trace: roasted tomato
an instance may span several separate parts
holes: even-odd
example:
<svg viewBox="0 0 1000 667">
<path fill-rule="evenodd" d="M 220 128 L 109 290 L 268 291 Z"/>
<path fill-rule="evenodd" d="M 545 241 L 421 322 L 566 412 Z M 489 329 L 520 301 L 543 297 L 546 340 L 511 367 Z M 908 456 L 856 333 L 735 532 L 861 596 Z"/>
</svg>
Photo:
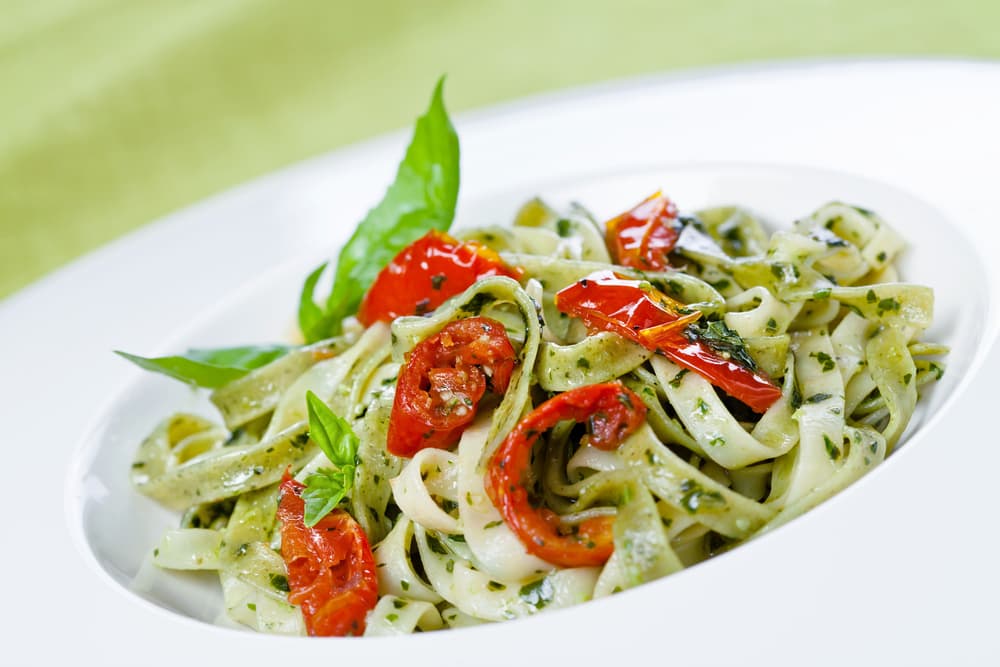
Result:
<svg viewBox="0 0 1000 667">
<path fill-rule="evenodd" d="M 560 567 L 571 567 L 600 565 L 607 561 L 613 551 L 612 517 L 599 517 L 588 519 L 570 528 L 561 525 L 559 517 L 551 510 L 535 508 L 525 485 L 531 465 L 531 450 L 539 436 L 561 421 L 571 420 L 588 424 L 587 438 L 590 444 L 606 450 L 614 449 L 645 421 L 646 407 L 637 395 L 619 382 L 613 382 L 581 387 L 559 394 L 538 407 L 518 423 L 501 444 L 493 456 L 487 473 L 486 490 L 493 503 L 529 553 Z"/>
<path fill-rule="evenodd" d="M 669 266 L 668 255 L 673 249 L 679 236 L 675 226 L 677 210 L 674 204 L 659 191 L 630 210 L 606 222 L 606 241 L 613 260 L 619 264 L 643 270 L 659 270 Z"/>
<path fill-rule="evenodd" d="M 659 292 L 647 282 L 623 278 L 608 270 L 596 272 L 558 292 L 555 297 L 555 304 L 559 310 L 582 320 L 590 329 L 611 331 L 636 342 L 643 343 L 639 333 L 667 325 L 680 328 L 700 317 L 700 312 L 688 310 L 685 305 Z"/>
<path fill-rule="evenodd" d="M 679 365 L 700 374 L 713 384 L 759 413 L 765 412 L 781 395 L 781 391 L 765 375 L 718 354 L 703 342 L 686 335 L 687 325 L 700 317 L 700 313 L 688 311 L 684 306 L 653 288 L 648 282 L 623 278 L 610 271 L 600 271 L 565 288 L 556 294 L 555 303 L 560 311 L 579 318 L 592 330 L 612 331 L 649 349 L 660 352 Z"/>
<path fill-rule="evenodd" d="M 375 563 L 366 535 L 356 521 L 346 511 L 335 509 L 312 528 L 306 527 L 303 521 L 304 502 L 300 496 L 304 486 L 286 474 L 281 485 L 281 495 L 277 514 L 281 522 L 282 556 L 288 570 L 289 602 L 301 607 L 308 633 L 314 636 L 335 636 L 360 635 L 365 631 L 366 615 L 376 605 L 378 596 Z"/>
<path fill-rule="evenodd" d="M 357 317 L 366 327 L 377 321 L 387 322 L 397 317 L 407 315 L 422 315 L 435 309 L 449 298 L 464 291 L 482 277 L 497 275 L 519 278 L 520 272 L 506 265 L 493 250 L 474 242 L 460 242 L 446 234 L 432 230 L 400 252 L 379 274 L 361 302 Z"/>
<path fill-rule="evenodd" d="M 448 448 L 457 442 L 462 432 L 474 419 L 479 402 L 488 389 L 500 395 L 505 392 L 516 362 L 516 355 L 503 326 L 497 321 L 482 316 L 449 322 L 441 331 L 418 344 L 409 355 L 399 373 L 387 438 L 387 450 L 395 455 L 409 457 L 425 447 Z"/>
</svg>

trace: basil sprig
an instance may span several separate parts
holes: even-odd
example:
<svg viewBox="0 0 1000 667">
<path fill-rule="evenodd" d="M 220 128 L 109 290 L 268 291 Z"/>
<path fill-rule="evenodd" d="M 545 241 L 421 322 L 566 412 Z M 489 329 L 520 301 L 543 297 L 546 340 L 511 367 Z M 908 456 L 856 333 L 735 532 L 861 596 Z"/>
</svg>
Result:
<svg viewBox="0 0 1000 667">
<path fill-rule="evenodd" d="M 432 229 L 447 231 L 453 222 L 459 187 L 459 140 L 443 104 L 443 76 L 436 85 L 429 108 L 416 122 L 412 138 L 395 178 L 382 199 L 364 218 L 338 256 L 332 289 L 322 305 L 316 302 L 314 292 L 327 264 L 323 264 L 309 274 L 301 291 L 298 315 L 299 327 L 308 343 L 340 334 L 342 319 L 356 312 L 366 291 L 381 270 L 404 248 Z"/>
<path fill-rule="evenodd" d="M 143 357 L 116 350 L 117 354 L 146 370 L 162 374 L 199 387 L 214 389 L 225 385 L 245 375 L 251 371 L 279 358 L 291 350 L 293 346 L 276 345 L 251 346 L 211 349 L 190 349 L 185 354 L 152 358 Z"/>
<path fill-rule="evenodd" d="M 305 479 L 305 487 L 301 496 L 305 502 L 304 521 L 306 526 L 313 527 L 336 507 L 353 486 L 359 440 L 347 421 L 335 414 L 320 398 L 310 391 L 306 395 L 311 439 L 317 444 L 335 468 L 320 468 Z"/>
<path fill-rule="evenodd" d="M 319 266 L 305 280 L 300 296 L 298 318 L 300 327 L 307 342 L 314 342 L 340 333 L 342 319 L 356 311 L 365 292 L 382 268 L 402 249 L 432 229 L 447 231 L 453 221 L 459 187 L 459 140 L 443 104 L 443 77 L 438 81 L 427 112 L 417 119 L 412 138 L 393 182 L 380 202 L 368 212 L 338 256 L 332 291 L 321 306 L 314 301 L 314 293 L 327 264 Z M 181 355 L 147 358 L 119 351 L 117 353 L 141 367 L 204 388 L 218 388 L 286 354 L 292 346 L 266 345 L 211 349 L 193 349 Z"/>
</svg>

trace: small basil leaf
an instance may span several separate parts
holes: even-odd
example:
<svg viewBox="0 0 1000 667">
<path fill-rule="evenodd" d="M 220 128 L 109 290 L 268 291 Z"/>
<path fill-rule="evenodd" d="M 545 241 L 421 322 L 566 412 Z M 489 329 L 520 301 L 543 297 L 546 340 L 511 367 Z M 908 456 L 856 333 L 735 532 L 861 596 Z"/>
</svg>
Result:
<svg viewBox="0 0 1000 667">
<path fill-rule="evenodd" d="M 317 396 L 313 392 L 309 391 L 306 396 L 311 438 L 320 448 L 331 462 L 339 467 L 354 466 L 359 443 L 359 439 L 347 421 L 337 415 Z"/>
<path fill-rule="evenodd" d="M 322 311 L 312 298 L 322 270 L 314 270 L 307 278 L 300 301 L 299 320 L 305 340 L 312 342 L 340 333 L 342 319 L 356 312 L 366 291 L 381 270 L 404 248 L 434 228 L 443 232 L 449 229 L 453 220 L 459 187 L 459 140 L 443 104 L 443 76 L 437 83 L 428 111 L 416 121 L 412 138 L 393 182 L 380 202 L 368 212 L 338 256 L 333 286 Z"/>
<path fill-rule="evenodd" d="M 353 466 L 347 466 L 338 471 L 322 468 L 307 477 L 305 487 L 302 492 L 302 497 L 305 502 L 305 506 L 303 519 L 306 526 L 313 527 L 336 507 L 345 496 L 353 482 Z"/>
<path fill-rule="evenodd" d="M 219 388 L 284 355 L 292 348 L 284 345 L 268 345 L 210 349 L 190 349 L 186 354 L 152 358 L 147 358 L 116 350 L 118 355 L 134 363 L 143 369 L 159 373 L 204 388 Z"/>
</svg>

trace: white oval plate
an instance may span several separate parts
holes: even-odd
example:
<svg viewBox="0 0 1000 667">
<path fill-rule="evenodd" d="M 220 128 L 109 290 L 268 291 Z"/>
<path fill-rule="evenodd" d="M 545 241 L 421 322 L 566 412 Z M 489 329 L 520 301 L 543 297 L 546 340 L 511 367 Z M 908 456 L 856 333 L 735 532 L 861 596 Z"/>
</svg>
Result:
<svg viewBox="0 0 1000 667">
<path fill-rule="evenodd" d="M 959 371 L 933 396 L 933 415 L 892 459 L 852 488 L 780 532 L 681 574 L 600 602 L 528 620 L 394 640 L 299 640 L 232 632 L 178 615 L 125 589 L 138 567 L 135 557 L 163 527 L 145 523 L 144 498 L 123 496 L 135 434 L 149 427 L 149 417 L 176 405 L 159 405 L 163 396 L 187 400 L 186 389 L 140 376 L 108 352 L 112 347 L 140 352 L 167 350 L 195 340 L 203 346 L 275 338 L 293 317 L 296 277 L 344 240 L 355 222 L 381 195 L 400 155 L 406 134 L 399 133 L 302 164 L 175 214 L 83 259 L 0 304 L 0 405 L 5 406 L 4 654 L 16 664 L 86 658 L 108 664 L 202 664 L 214 661 L 277 665 L 281 660 L 510 664 L 512 660 L 571 658 L 580 664 L 653 656 L 688 664 L 842 664 L 891 660 L 907 664 L 996 661 L 992 598 L 999 593 L 993 501 L 989 493 L 1000 452 L 992 441 L 989 419 L 1000 352 L 989 352 L 997 333 L 998 276 L 990 261 L 1000 248 L 993 218 L 995 165 L 999 163 L 1000 66 L 963 62 L 869 62 L 750 67 L 662 78 L 651 78 L 530 100 L 459 118 L 464 170 L 460 218 L 479 222 L 482 211 L 498 211 L 495 220 L 508 218 L 511 202 L 540 191 L 593 203 L 601 214 L 641 197 L 647 188 L 672 184 L 647 181 L 675 175 L 681 206 L 742 200 L 778 217 L 801 214 L 795 178 L 779 189 L 752 164 L 774 163 L 774 174 L 818 174 L 787 165 L 823 167 L 873 179 L 889 187 L 831 174 L 831 183 L 891 198 L 895 187 L 930 204 L 919 238 L 933 238 L 933 220 L 943 218 L 937 249 L 924 243 L 907 275 L 938 287 L 940 334 L 957 345 L 952 366 Z M 959 227 L 976 249 L 954 236 L 947 223 Z M 746 174 L 762 174 L 760 189 Z"/>
</svg>

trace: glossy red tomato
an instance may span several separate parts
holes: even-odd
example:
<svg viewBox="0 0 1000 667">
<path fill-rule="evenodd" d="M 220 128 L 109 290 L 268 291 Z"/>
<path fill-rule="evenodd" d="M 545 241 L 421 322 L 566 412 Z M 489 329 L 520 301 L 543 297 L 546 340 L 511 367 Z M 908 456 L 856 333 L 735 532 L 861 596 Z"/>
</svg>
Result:
<svg viewBox="0 0 1000 667">
<path fill-rule="evenodd" d="M 580 387 L 557 395 L 539 406 L 522 420 L 501 444 L 491 460 L 486 479 L 486 492 L 529 553 L 560 567 L 574 567 L 600 565 L 607 561 L 613 551 L 612 517 L 597 517 L 585 520 L 568 531 L 561 526 L 559 517 L 550 510 L 535 507 L 525 486 L 531 466 L 531 451 L 539 436 L 561 421 L 571 420 L 588 424 L 588 443 L 606 450 L 614 449 L 645 421 L 646 407 L 637 395 L 619 382 Z"/>
<path fill-rule="evenodd" d="M 407 315 L 422 315 L 435 309 L 449 298 L 462 292 L 482 277 L 498 275 L 519 279 L 520 272 L 506 265 L 493 250 L 474 242 L 460 242 L 446 234 L 432 230 L 400 252 L 379 274 L 363 299 L 357 317 L 366 327 L 377 321 L 388 322 L 397 317 Z"/>
<path fill-rule="evenodd" d="M 378 597 L 374 558 L 364 531 L 346 511 L 335 509 L 311 528 L 304 525 L 304 502 L 300 496 L 304 486 L 286 474 L 282 481 L 278 515 L 281 522 L 282 556 L 288 570 L 289 602 L 301 607 L 308 633 L 314 636 L 333 636 L 360 635 L 364 633 L 367 613 L 376 605 Z"/>
<path fill-rule="evenodd" d="M 641 332 L 668 324 L 680 328 L 700 317 L 700 312 L 688 310 L 685 305 L 659 292 L 647 282 L 620 277 L 610 270 L 596 272 L 558 292 L 555 297 L 555 304 L 559 310 L 582 320 L 593 330 L 611 331 L 636 342 L 642 343 Z"/>
<path fill-rule="evenodd" d="M 555 304 L 559 310 L 583 320 L 591 330 L 614 332 L 651 350 L 660 352 L 679 365 L 700 374 L 713 384 L 759 413 L 765 412 L 781 395 L 781 390 L 764 375 L 721 356 L 701 341 L 689 339 L 685 334 L 686 326 L 701 316 L 698 312 L 686 312 L 684 306 L 656 290 L 647 282 L 623 278 L 610 271 L 600 271 L 556 293 Z"/>
<path fill-rule="evenodd" d="M 630 210 L 606 222 L 606 241 L 613 260 L 619 264 L 643 270 L 659 270 L 669 266 L 668 256 L 675 246 L 678 236 L 675 226 L 677 210 L 674 204 L 659 191 Z"/>
<path fill-rule="evenodd" d="M 516 362 L 516 354 L 501 323 L 485 317 L 475 317 L 450 322 L 441 331 L 418 344 L 409 355 L 399 373 L 387 438 L 387 450 L 394 455 L 409 457 L 425 447 L 448 448 L 457 442 L 463 431 L 474 419 L 478 405 L 487 390 L 500 394 L 505 393 Z"/>
</svg>

